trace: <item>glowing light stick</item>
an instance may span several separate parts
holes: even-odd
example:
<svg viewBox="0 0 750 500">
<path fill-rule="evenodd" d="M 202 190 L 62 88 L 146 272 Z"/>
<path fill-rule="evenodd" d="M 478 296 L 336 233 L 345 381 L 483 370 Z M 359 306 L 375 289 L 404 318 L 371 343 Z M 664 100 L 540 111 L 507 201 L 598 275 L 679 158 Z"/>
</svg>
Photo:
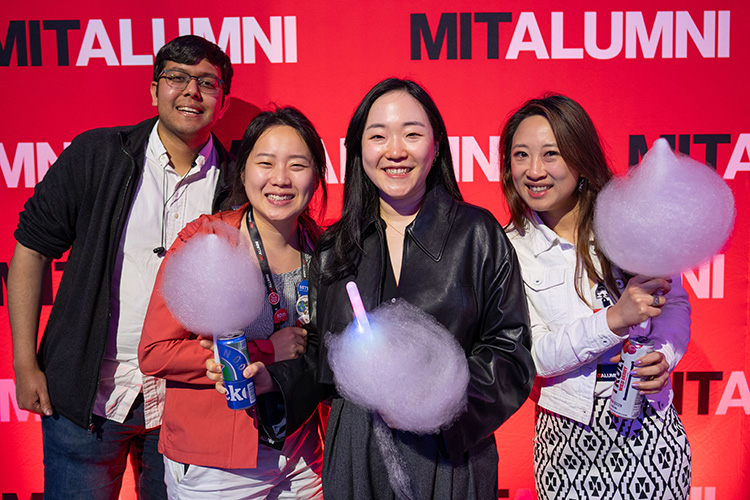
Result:
<svg viewBox="0 0 750 500">
<path fill-rule="evenodd" d="M 362 334 L 372 335 L 367 314 L 364 307 L 358 288 L 355 282 L 351 281 L 346 284 L 346 288 L 352 308 L 358 331 Z"/>
</svg>

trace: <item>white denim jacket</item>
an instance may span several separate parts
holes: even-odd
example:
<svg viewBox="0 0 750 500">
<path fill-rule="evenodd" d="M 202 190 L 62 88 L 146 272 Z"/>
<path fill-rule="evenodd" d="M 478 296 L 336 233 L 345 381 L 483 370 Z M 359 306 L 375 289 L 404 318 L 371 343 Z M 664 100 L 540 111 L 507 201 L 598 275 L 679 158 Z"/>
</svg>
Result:
<svg viewBox="0 0 750 500">
<path fill-rule="evenodd" d="M 534 213 L 534 220 L 527 220 L 523 234 L 514 228 L 508 231 L 508 236 L 516 251 L 521 268 L 529 308 L 532 332 L 532 354 L 537 370 L 537 387 L 531 396 L 539 406 L 584 424 L 590 424 L 593 410 L 598 358 L 605 352 L 625 340 L 610 330 L 606 320 L 606 308 L 595 313 L 576 293 L 574 276 L 576 261 L 575 246 L 549 229 Z M 690 338 L 690 303 L 678 277 L 673 277 L 671 292 L 665 295 L 666 301 L 659 316 L 651 320 L 651 338 L 655 344 L 655 350 L 663 353 L 671 372 L 685 353 Z M 672 402 L 673 394 L 671 381 L 658 393 L 646 397 L 662 417 Z"/>
</svg>

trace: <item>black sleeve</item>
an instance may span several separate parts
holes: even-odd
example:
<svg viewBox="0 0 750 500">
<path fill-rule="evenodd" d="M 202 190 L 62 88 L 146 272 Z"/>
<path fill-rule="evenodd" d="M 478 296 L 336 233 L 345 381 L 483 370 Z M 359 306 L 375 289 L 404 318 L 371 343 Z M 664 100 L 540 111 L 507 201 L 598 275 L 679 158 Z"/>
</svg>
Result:
<svg viewBox="0 0 750 500">
<path fill-rule="evenodd" d="M 39 183 L 35 186 L 34 193 L 26 202 L 23 210 L 19 215 L 19 223 L 14 235 L 16 240 L 23 245 L 48 257 L 58 259 L 71 247 L 76 235 L 76 224 L 81 206 L 82 192 L 86 183 L 84 174 L 92 152 L 85 136 L 78 136 L 60 155 Z"/>
<path fill-rule="evenodd" d="M 530 393 L 536 372 L 530 350 L 531 342 L 528 311 L 522 284 L 520 269 L 515 253 L 501 229 L 500 231 L 491 231 L 493 248 L 482 267 L 483 301 L 479 330 L 468 356 L 470 374 L 467 409 L 452 426 L 442 432 L 450 456 L 459 456 L 491 434 L 523 404 Z"/>
</svg>

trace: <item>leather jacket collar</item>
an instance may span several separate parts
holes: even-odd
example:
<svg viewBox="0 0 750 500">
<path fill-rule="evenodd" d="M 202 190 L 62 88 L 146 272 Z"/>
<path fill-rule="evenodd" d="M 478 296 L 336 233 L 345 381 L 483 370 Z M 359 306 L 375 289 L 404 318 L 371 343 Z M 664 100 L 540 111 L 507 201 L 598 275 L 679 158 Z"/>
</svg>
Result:
<svg viewBox="0 0 750 500">
<path fill-rule="evenodd" d="M 456 201 L 440 186 L 434 186 L 427 191 L 421 207 L 414 221 L 406 227 L 406 231 L 419 247 L 436 262 L 440 260 L 444 252 L 450 231 L 455 219 L 457 207 Z M 384 230 L 384 223 L 378 215 L 373 215 L 366 222 L 362 233 L 366 239 L 377 226 Z"/>
</svg>

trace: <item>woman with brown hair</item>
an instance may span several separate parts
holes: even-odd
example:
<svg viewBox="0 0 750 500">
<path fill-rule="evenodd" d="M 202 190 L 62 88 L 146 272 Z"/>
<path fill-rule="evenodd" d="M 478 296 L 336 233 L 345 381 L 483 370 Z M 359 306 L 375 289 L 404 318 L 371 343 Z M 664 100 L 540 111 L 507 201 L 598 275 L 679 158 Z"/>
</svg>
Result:
<svg viewBox="0 0 750 500">
<path fill-rule="evenodd" d="M 613 175 L 603 152 L 599 137 L 589 116 L 578 103 L 562 95 L 551 94 L 526 102 L 505 124 L 500 143 L 502 187 L 512 216 L 506 231 L 519 257 L 530 314 L 532 333 L 532 353 L 538 373 L 532 397 L 537 403 L 534 446 L 534 465 L 537 493 L 540 499 L 587 498 L 658 498 L 687 499 L 690 487 L 690 447 L 681 422 L 673 406 L 669 375 L 685 352 L 690 337 L 690 305 L 678 279 L 626 276 L 599 251 L 592 226 L 596 196 Z M 648 399 L 637 419 L 629 420 L 613 416 L 608 410 L 619 353 L 632 328 L 641 329 L 640 324 L 651 317 L 650 331 L 638 330 L 654 342 L 654 351 L 640 358 L 634 375 L 642 379 L 633 386 Z"/>
</svg>

